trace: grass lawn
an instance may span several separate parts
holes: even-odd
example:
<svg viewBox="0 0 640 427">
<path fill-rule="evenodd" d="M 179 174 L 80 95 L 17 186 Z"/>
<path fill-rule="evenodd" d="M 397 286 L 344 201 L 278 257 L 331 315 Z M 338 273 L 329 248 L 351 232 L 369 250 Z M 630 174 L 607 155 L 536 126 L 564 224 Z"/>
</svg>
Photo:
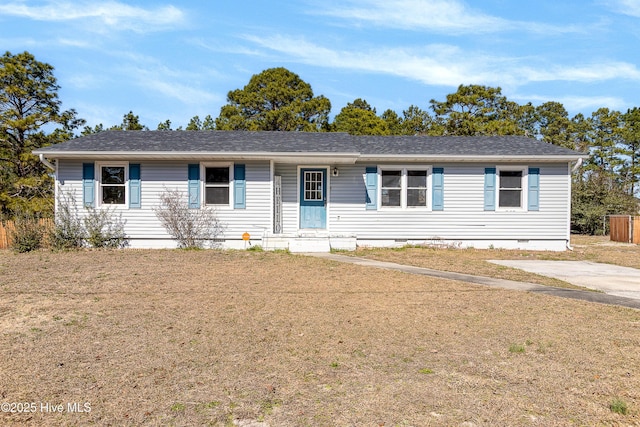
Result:
<svg viewBox="0 0 640 427">
<path fill-rule="evenodd" d="M 134 426 L 177 425 L 366 426 L 535 425 L 640 425 L 640 311 L 380 270 L 284 253 L 145 250 L 19 254 L 0 250 L 0 402 L 35 402 L 38 410 L 31 413 L 0 413 L 0 425 L 69 426 L 97 425 Z M 446 250 L 414 249 L 387 253 L 414 252 L 412 259 L 429 258 L 428 264 L 454 262 Z M 89 404 L 90 412 L 70 413 L 67 403 Z M 62 403 L 63 413 L 50 411 Z"/>
<path fill-rule="evenodd" d="M 534 283 L 551 286 L 570 288 L 580 288 L 576 286 L 563 281 L 488 262 L 486 260 L 544 260 L 587 261 L 612 264 L 640 269 L 640 245 L 622 244 L 610 241 L 608 236 L 579 236 L 572 236 L 573 251 L 556 252 L 513 250 L 503 250 L 497 249 L 489 250 L 461 249 L 432 246 L 424 247 L 404 247 L 392 249 L 360 249 L 354 252 L 345 252 L 346 255 L 350 255 L 434 269 Z"/>
</svg>

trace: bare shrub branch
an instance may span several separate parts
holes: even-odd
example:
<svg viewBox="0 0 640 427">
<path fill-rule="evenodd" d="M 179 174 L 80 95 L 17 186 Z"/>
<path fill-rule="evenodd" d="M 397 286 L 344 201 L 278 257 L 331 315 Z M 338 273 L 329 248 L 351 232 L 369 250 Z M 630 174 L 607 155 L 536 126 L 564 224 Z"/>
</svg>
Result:
<svg viewBox="0 0 640 427">
<path fill-rule="evenodd" d="M 154 209 L 155 214 L 169 234 L 177 241 L 180 248 L 202 248 L 206 243 L 211 247 L 218 246 L 216 240 L 222 233 L 224 228 L 217 217 L 214 209 L 205 207 L 197 209 L 190 209 L 188 205 L 188 199 L 185 193 L 178 190 L 170 190 L 165 188 L 165 190 L 160 197 L 160 205 Z"/>
</svg>

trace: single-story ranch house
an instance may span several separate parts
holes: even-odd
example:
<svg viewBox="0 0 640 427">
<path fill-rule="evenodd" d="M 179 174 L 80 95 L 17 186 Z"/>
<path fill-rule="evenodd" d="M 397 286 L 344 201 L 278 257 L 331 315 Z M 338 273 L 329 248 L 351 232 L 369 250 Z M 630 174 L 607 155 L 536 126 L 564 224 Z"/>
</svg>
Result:
<svg viewBox="0 0 640 427">
<path fill-rule="evenodd" d="M 191 209 L 214 208 L 225 233 L 218 239 L 223 248 L 246 248 L 248 236 L 252 245 L 261 245 L 265 249 L 288 249 L 292 251 L 324 251 L 369 246 L 391 246 L 432 243 L 481 248 L 513 248 L 563 251 L 570 241 L 571 172 L 585 154 L 522 136 L 437 137 L 421 136 L 358 136 L 336 133 L 218 131 L 105 131 L 34 151 L 44 163 L 54 168 L 56 193 L 74 194 L 81 213 L 87 204 L 97 209 L 112 208 L 122 215 L 130 247 L 164 248 L 177 246 L 154 214 L 163 191 L 179 189 Z"/>
</svg>

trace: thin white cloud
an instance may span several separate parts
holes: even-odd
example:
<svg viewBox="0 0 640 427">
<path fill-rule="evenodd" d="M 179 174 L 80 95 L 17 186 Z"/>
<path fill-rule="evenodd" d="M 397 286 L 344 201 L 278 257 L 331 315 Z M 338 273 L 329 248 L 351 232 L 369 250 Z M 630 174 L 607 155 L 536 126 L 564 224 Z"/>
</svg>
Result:
<svg viewBox="0 0 640 427">
<path fill-rule="evenodd" d="M 636 65 L 624 62 L 611 61 L 607 61 L 602 63 L 597 62 L 593 62 L 589 64 L 576 66 L 552 66 L 548 70 L 528 68 L 520 70 L 520 74 L 529 82 L 562 81 L 580 82 L 585 83 L 620 79 L 635 80 L 640 80 L 640 71 Z"/>
<path fill-rule="evenodd" d="M 154 93 L 174 99 L 190 107 L 199 107 L 223 101 L 224 97 L 220 95 L 210 93 L 199 87 L 199 81 L 209 74 L 192 71 L 185 71 L 170 68 L 149 57 L 143 55 L 118 53 L 116 56 L 130 57 L 131 63 L 118 67 L 117 72 L 123 75 L 129 76 L 136 85 Z"/>
<path fill-rule="evenodd" d="M 0 16 L 15 16 L 40 21 L 60 22 L 71 21 L 77 21 L 97 32 L 101 32 L 106 29 L 129 30 L 139 32 L 145 32 L 169 29 L 183 24 L 186 18 L 184 12 L 171 5 L 147 9 L 130 5 L 117 1 L 95 2 L 88 1 L 78 2 L 72 2 L 65 0 L 50 0 L 41 5 L 33 6 L 24 2 L 13 2 L 0 5 Z"/>
<path fill-rule="evenodd" d="M 310 65 L 388 74 L 409 78 L 420 81 L 426 84 L 437 85 L 455 86 L 468 79 L 473 72 L 473 64 L 468 57 L 462 60 L 457 47 L 446 45 L 433 45 L 426 48 L 421 53 L 399 48 L 394 49 L 378 47 L 370 51 L 338 51 L 323 47 L 299 38 L 288 38 L 283 36 L 261 37 L 247 36 L 246 39 L 273 51 L 288 55 L 294 60 Z M 491 77 L 475 72 L 475 79 Z"/>
<path fill-rule="evenodd" d="M 484 55 L 462 50 L 455 46 L 439 44 L 428 45 L 422 49 L 385 48 L 378 46 L 368 51 L 360 49 L 351 51 L 330 49 L 300 38 L 277 35 L 269 37 L 245 36 L 246 39 L 265 49 L 289 56 L 290 60 L 316 66 L 329 67 L 394 75 L 418 81 L 428 85 L 457 86 L 461 84 L 485 84 L 495 86 L 517 87 L 533 82 L 556 81 L 579 82 L 593 82 L 617 79 L 640 80 L 640 71 L 635 65 L 621 62 L 592 63 L 578 66 L 556 65 L 523 66 L 520 60 L 513 58 Z"/>
<path fill-rule="evenodd" d="M 310 13 L 338 18 L 346 20 L 371 24 L 382 27 L 429 31 L 450 34 L 460 34 L 491 33 L 510 30 L 527 31 L 536 33 L 553 34 L 576 32 L 584 32 L 580 27 L 572 25 L 556 26 L 540 23 L 521 21 L 513 21 L 490 15 L 469 7 L 464 2 L 457 0 L 352 0 L 347 2 L 343 1 L 324 3 L 324 7 L 314 8 Z"/>
<path fill-rule="evenodd" d="M 509 98 L 516 101 L 520 100 L 526 102 L 531 101 L 536 104 L 541 104 L 552 101 L 561 103 L 567 111 L 595 111 L 600 108 L 605 107 L 614 110 L 619 110 L 624 109 L 628 104 L 622 98 L 609 96 L 555 96 L 551 97 L 539 95 L 518 95 L 510 95 Z"/>
<path fill-rule="evenodd" d="M 57 44 L 64 46 L 74 47 L 81 48 L 89 48 L 94 47 L 94 44 L 86 40 L 75 39 L 63 38 L 58 38 L 57 40 Z"/>
<path fill-rule="evenodd" d="M 609 7 L 616 12 L 634 17 L 640 17 L 640 0 L 612 0 L 605 2 Z"/>
</svg>

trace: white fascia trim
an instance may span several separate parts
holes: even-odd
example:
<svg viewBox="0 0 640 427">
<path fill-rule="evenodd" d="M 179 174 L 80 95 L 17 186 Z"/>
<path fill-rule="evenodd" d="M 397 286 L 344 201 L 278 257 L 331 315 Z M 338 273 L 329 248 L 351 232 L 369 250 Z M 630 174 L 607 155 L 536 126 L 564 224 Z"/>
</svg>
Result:
<svg viewBox="0 0 640 427">
<path fill-rule="evenodd" d="M 360 155 L 359 153 L 331 152 L 322 153 L 314 152 L 207 152 L 181 151 L 44 151 L 36 150 L 32 153 L 48 159 L 72 159 L 99 160 L 103 159 L 118 160 L 194 160 L 202 161 L 214 160 L 272 160 L 286 162 L 348 164 L 353 164 L 357 162 L 425 162 L 429 163 L 444 162 L 457 162 L 470 163 L 489 162 L 493 163 L 508 162 L 569 162 L 578 161 L 585 156 L 565 155 L 519 155 L 515 156 L 499 155 L 410 155 L 387 154 L 375 155 Z"/>
<path fill-rule="evenodd" d="M 337 162 L 345 164 L 352 164 L 356 162 L 358 158 L 358 153 L 325 152 L 327 153 L 309 152 L 226 152 L 162 151 L 43 151 L 35 150 L 32 154 L 41 155 L 50 159 L 85 159 L 89 160 L 110 159 L 139 159 L 143 160 L 162 159 L 171 159 L 198 160 L 205 161 L 211 159 L 256 160 L 276 160 L 298 159 L 302 158 L 309 159 L 325 159 L 330 158 Z"/>
<path fill-rule="evenodd" d="M 519 155 L 515 156 L 497 155 L 472 155 L 468 156 L 458 155 L 363 155 L 359 157 L 358 161 L 363 162 L 372 162 L 379 161 L 384 162 L 388 161 L 417 162 L 425 162 L 429 163 L 446 162 L 480 163 L 487 162 L 497 163 L 528 162 L 556 162 L 565 163 L 571 161 L 576 161 L 582 158 L 582 156 L 564 155 Z"/>
</svg>

